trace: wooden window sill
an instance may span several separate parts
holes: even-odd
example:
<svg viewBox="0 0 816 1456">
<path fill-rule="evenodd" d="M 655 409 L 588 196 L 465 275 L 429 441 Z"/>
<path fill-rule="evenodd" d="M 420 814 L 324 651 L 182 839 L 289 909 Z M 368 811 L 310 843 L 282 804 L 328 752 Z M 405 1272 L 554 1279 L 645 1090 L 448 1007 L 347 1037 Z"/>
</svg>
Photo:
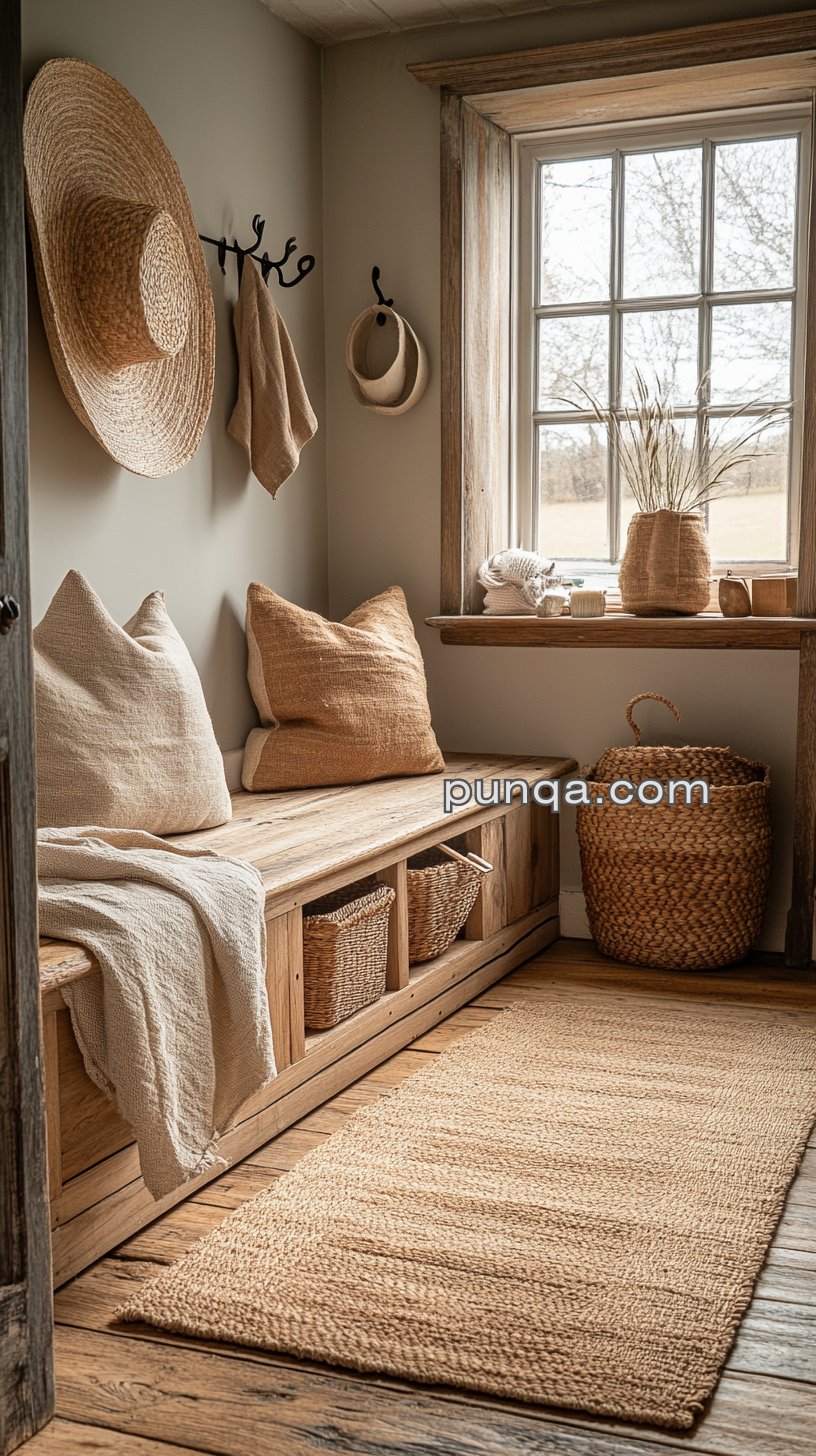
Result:
<svg viewBox="0 0 816 1456">
<path fill-rule="evenodd" d="M 780 650 L 799 650 L 803 633 L 816 632 L 816 618 L 749 617 L 745 618 L 725 618 L 717 614 L 672 618 L 646 618 L 614 613 L 598 618 L 581 619 L 567 616 L 551 618 L 473 615 L 463 616 L 433 616 L 426 619 L 427 624 L 440 630 L 442 644 L 476 646 L 663 648 Z"/>
</svg>

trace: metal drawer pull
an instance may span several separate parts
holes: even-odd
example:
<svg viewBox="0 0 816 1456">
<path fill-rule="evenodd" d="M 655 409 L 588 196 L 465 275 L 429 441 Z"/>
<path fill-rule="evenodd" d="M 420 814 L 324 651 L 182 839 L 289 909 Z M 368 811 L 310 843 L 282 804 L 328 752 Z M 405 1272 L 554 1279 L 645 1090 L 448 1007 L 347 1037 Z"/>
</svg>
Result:
<svg viewBox="0 0 816 1456">
<path fill-rule="evenodd" d="M 4 592 L 0 598 L 0 633 L 6 634 L 20 618 L 21 613 L 19 605 L 15 599 Z"/>
</svg>

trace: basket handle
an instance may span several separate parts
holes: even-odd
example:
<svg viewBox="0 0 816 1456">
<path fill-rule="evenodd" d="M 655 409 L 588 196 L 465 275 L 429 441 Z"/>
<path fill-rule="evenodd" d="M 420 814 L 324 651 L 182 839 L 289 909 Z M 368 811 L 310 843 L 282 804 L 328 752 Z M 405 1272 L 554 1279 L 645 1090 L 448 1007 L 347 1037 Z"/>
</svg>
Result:
<svg viewBox="0 0 816 1456">
<path fill-rule="evenodd" d="M 681 720 L 681 715 L 678 709 L 666 696 L 653 692 L 644 692 L 633 697 L 626 706 L 626 719 L 634 735 L 636 747 L 641 745 L 641 729 L 634 720 L 633 709 L 640 702 L 646 700 L 653 700 L 663 703 L 672 713 L 679 724 Z"/>
<path fill-rule="evenodd" d="M 473 851 L 465 855 L 443 843 L 441 843 L 436 847 L 448 856 L 465 864 L 485 875 L 493 871 L 494 866 Z"/>
</svg>

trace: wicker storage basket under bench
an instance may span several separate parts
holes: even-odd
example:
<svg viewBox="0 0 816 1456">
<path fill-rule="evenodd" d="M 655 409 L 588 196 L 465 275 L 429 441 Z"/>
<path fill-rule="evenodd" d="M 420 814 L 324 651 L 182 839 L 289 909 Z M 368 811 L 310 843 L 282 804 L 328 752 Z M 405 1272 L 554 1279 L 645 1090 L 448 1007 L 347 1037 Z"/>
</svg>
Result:
<svg viewBox="0 0 816 1456">
<path fill-rule="evenodd" d="M 395 891 L 371 877 L 331 893 L 304 907 L 303 928 L 304 1023 L 308 1031 L 325 1031 L 383 995 L 386 987 L 388 924 Z M 408 935 L 409 964 L 422 964 L 442 954 L 457 936 L 475 903 L 483 876 L 493 868 L 478 855 L 441 844 L 412 857 L 407 863 Z"/>
<path fill-rule="evenodd" d="M 306 906 L 303 915 L 304 1024 L 308 1031 L 326 1030 L 379 998 L 385 992 L 389 915 L 396 893 L 389 887 L 370 879 L 337 890 Z"/>
<path fill-rule="evenodd" d="M 492 865 L 473 852 L 465 854 L 455 847 L 441 844 L 410 858 L 407 865 L 408 923 L 408 951 L 410 964 L 423 963 L 443 953 L 451 944 L 464 925 L 477 898 L 483 877 L 492 872 Z"/>
</svg>

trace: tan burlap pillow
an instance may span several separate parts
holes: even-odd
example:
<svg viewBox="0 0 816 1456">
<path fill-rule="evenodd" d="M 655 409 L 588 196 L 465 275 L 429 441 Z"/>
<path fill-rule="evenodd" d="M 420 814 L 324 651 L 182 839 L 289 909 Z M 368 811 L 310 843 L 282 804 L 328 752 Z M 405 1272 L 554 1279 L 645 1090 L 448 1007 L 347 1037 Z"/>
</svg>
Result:
<svg viewBox="0 0 816 1456">
<path fill-rule="evenodd" d="M 124 627 L 117 626 L 85 579 L 74 570 L 67 575 L 34 633 L 37 752 L 38 824 L 47 827 L 82 825 L 138 829 L 158 834 L 190 831 L 222 824 L 231 818 L 231 804 L 221 757 L 197 672 L 186 646 L 168 616 L 162 592 L 151 593 Z"/>
<path fill-rule="evenodd" d="M 263 585 L 255 583 L 249 586 L 247 603 L 248 673 L 250 687 L 264 727 L 251 731 L 244 755 L 243 784 L 252 791 L 363 782 L 385 777 L 441 772 L 445 765 L 432 730 L 423 662 L 401 588 L 393 587 L 362 605 L 338 624 L 288 602 Z"/>
</svg>

